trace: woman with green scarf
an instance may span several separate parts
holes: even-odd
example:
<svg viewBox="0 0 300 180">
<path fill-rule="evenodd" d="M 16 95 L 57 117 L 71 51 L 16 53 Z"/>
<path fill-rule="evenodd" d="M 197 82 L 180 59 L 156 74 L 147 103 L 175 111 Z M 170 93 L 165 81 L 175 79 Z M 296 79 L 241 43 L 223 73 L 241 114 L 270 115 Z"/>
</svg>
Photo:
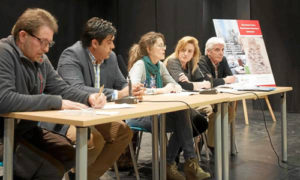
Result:
<svg viewBox="0 0 300 180">
<path fill-rule="evenodd" d="M 164 36 L 160 33 L 152 32 L 148 32 L 142 36 L 138 44 L 134 44 L 129 51 L 129 57 L 128 68 L 130 77 L 133 84 L 139 83 L 143 83 L 147 89 L 145 93 L 154 94 L 158 94 L 174 92 L 179 92 L 182 90 L 180 85 L 176 83 L 174 79 L 170 75 L 164 64 L 160 60 L 165 59 L 165 51 L 166 49 Z M 210 177 L 209 173 L 203 171 L 199 165 L 196 156 L 193 145 L 193 134 L 186 115 L 186 111 L 178 111 L 176 112 L 166 113 L 166 132 L 173 132 L 169 140 L 167 147 L 167 180 L 202 180 Z M 152 121 L 150 117 L 141 117 L 143 118 L 138 118 L 127 120 L 127 124 L 130 126 L 141 127 L 151 132 Z M 178 171 L 175 159 L 179 148 L 183 148 L 183 155 L 185 160 L 184 169 L 185 177 Z"/>
</svg>

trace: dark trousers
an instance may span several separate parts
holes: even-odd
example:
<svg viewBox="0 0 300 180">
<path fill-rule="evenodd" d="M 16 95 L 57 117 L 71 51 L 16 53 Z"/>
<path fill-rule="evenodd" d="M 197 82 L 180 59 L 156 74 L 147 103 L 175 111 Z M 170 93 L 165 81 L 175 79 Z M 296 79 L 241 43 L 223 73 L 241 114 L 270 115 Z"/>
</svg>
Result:
<svg viewBox="0 0 300 180">
<path fill-rule="evenodd" d="M 40 179 L 45 180 L 61 180 L 65 172 L 73 167 L 75 162 L 75 150 L 72 145 L 67 138 L 58 134 L 37 127 L 20 136 L 16 135 L 16 143 L 14 155 L 14 179 L 23 180 L 36 180 Z"/>
</svg>

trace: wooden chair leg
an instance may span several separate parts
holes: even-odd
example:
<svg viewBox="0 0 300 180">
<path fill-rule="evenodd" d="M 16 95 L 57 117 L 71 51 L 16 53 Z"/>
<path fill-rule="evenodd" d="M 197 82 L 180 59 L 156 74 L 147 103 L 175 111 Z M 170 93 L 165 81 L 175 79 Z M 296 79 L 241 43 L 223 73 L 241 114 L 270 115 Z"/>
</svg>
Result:
<svg viewBox="0 0 300 180">
<path fill-rule="evenodd" d="M 136 177 L 137 180 L 140 180 L 139 172 L 138 171 L 136 158 L 134 154 L 134 151 L 132 141 L 129 143 L 129 145 L 131 157 L 133 164 L 134 170 Z"/>
<path fill-rule="evenodd" d="M 199 136 L 201 135 L 194 137 L 194 148 L 196 152 L 198 160 L 199 161 L 201 161 L 201 158 L 199 148 L 198 146 L 200 137 Z"/>
<path fill-rule="evenodd" d="M 201 136 L 203 139 L 203 145 L 205 148 L 206 153 L 205 151 L 206 154 L 206 157 L 207 161 L 210 161 L 209 150 L 207 144 L 207 138 L 205 133 L 202 133 Z"/>
<path fill-rule="evenodd" d="M 272 118 L 273 122 L 276 122 L 276 119 L 273 111 L 269 100 L 268 97 L 269 96 L 265 96 L 265 100 L 269 110 L 270 114 Z"/>
<path fill-rule="evenodd" d="M 114 168 L 116 177 L 117 180 L 121 180 L 120 179 L 118 168 L 116 161 L 114 164 Z"/>
<path fill-rule="evenodd" d="M 249 125 L 248 116 L 247 108 L 246 101 L 245 99 L 242 100 L 243 106 L 244 116 L 245 120 L 245 124 L 248 125 Z"/>
</svg>

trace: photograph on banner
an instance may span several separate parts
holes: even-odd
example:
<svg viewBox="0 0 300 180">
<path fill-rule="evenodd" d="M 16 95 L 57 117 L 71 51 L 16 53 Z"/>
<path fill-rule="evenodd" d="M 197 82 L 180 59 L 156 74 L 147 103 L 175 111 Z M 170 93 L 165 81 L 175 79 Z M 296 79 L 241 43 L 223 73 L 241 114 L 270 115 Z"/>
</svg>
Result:
<svg viewBox="0 0 300 180">
<path fill-rule="evenodd" d="M 258 20 L 236 20 L 218 19 L 214 19 L 213 21 L 217 37 L 223 38 L 225 42 L 224 55 L 227 59 L 230 68 L 233 74 L 237 77 L 239 86 L 275 86 L 275 82 L 267 53 L 260 26 Z"/>
</svg>

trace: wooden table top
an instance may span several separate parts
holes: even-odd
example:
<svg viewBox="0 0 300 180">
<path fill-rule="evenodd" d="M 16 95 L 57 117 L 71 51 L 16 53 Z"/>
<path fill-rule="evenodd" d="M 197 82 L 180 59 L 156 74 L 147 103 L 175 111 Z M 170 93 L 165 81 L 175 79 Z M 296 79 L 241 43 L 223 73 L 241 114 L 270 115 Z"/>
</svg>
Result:
<svg viewBox="0 0 300 180">
<path fill-rule="evenodd" d="M 254 99 L 257 97 L 255 95 L 250 93 L 237 95 L 234 95 L 226 93 L 220 93 L 213 95 L 206 95 L 200 94 L 187 96 L 169 95 L 150 95 L 144 96 L 143 101 L 138 103 L 139 104 L 134 104 L 134 108 L 115 109 L 107 110 L 96 110 L 87 112 L 75 111 L 65 111 L 63 112 L 58 110 L 46 111 L 22 112 L 14 112 L 0 115 L 0 116 L 19 119 L 38 121 L 48 122 L 62 124 L 67 124 L 84 127 L 116 121 L 139 117 L 148 116 L 165 113 L 172 112 L 180 110 L 188 109 L 187 105 L 178 101 L 183 101 L 189 104 L 192 108 L 205 105 L 214 104 L 239 100 L 244 99 Z M 255 92 L 261 97 L 268 95 L 290 91 L 293 89 L 290 87 L 276 87 L 276 90 L 268 92 Z M 118 114 L 110 115 L 96 115 L 95 111 L 107 111 L 118 112 Z M 167 101 L 165 102 L 149 102 L 151 101 Z"/>
</svg>

